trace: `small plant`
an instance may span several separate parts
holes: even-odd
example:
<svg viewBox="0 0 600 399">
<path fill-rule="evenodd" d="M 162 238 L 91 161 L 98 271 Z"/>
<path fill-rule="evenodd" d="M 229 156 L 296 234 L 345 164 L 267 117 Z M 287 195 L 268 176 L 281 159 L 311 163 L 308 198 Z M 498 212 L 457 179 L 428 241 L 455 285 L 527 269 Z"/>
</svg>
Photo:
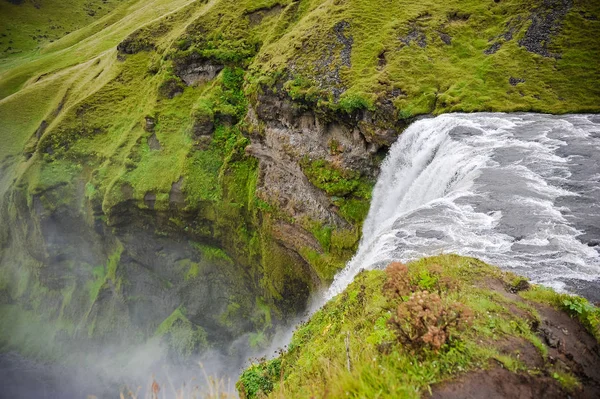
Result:
<svg viewBox="0 0 600 399">
<path fill-rule="evenodd" d="M 264 397 L 273 391 L 274 387 L 273 381 L 277 381 L 280 377 L 281 371 L 281 360 L 279 359 L 268 361 L 261 359 L 258 364 L 255 364 L 249 368 L 241 375 L 239 380 L 236 385 L 243 399 L 249 399 Z"/>
<path fill-rule="evenodd" d="M 386 269 L 387 280 L 384 285 L 384 291 L 389 294 L 393 298 L 401 297 L 411 292 L 413 286 L 409 275 L 407 266 L 399 262 L 392 262 Z"/>
<path fill-rule="evenodd" d="M 438 351 L 449 339 L 453 330 L 458 331 L 472 324 L 473 315 L 472 311 L 464 305 L 459 303 L 446 304 L 438 294 L 424 290 L 411 294 L 408 300 L 399 304 L 395 316 L 391 318 L 389 322 L 397 334 L 399 341 L 415 350 L 425 347 Z"/>
</svg>

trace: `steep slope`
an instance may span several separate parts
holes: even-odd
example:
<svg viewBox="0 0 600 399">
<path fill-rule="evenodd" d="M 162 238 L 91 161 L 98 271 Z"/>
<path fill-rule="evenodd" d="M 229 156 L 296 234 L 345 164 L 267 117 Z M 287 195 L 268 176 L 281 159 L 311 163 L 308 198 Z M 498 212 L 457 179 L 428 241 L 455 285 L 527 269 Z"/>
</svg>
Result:
<svg viewBox="0 0 600 399">
<path fill-rule="evenodd" d="M 252 343 L 260 344 L 273 327 L 304 308 L 310 293 L 326 285 L 355 250 L 379 163 L 393 139 L 417 115 L 465 110 L 565 112 L 599 111 L 600 93 L 595 83 L 600 75 L 599 5 L 582 1 L 421 2 L 353 1 L 316 1 L 153 0 L 128 2 L 89 25 L 33 52 L 29 42 L 21 44 L 23 53 L 6 58 L 0 65 L 0 138 L 0 192 L 2 196 L 0 242 L 2 315 L 13 321 L 2 326 L 2 341 L 10 347 L 44 351 L 46 339 L 115 341 L 116 336 L 142 341 L 153 335 L 165 337 L 176 350 L 186 355 L 212 344 L 221 346 L 250 331 Z M 51 323 L 54 333 L 26 342 L 15 340 L 32 319 Z"/>
</svg>

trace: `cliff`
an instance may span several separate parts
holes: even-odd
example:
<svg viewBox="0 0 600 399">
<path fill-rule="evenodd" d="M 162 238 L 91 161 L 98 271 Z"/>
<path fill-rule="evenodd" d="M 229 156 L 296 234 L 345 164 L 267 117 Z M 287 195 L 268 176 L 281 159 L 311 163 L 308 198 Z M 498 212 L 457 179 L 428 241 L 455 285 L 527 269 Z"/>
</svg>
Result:
<svg viewBox="0 0 600 399">
<path fill-rule="evenodd" d="M 36 355 L 60 357 L 61 344 L 143 341 L 152 336 L 164 337 L 174 351 L 186 355 L 210 346 L 223 346 L 248 332 L 252 343 L 259 346 L 276 325 L 291 319 L 305 307 L 310 294 L 325 286 L 355 250 L 379 165 L 391 143 L 407 124 L 420 115 L 459 111 L 599 112 L 600 90 L 593 83 L 600 74 L 599 6 L 591 2 L 563 0 L 523 1 L 456 1 L 444 2 L 332 1 L 134 0 L 121 4 L 99 5 L 107 9 L 74 22 L 55 3 L 2 2 L 0 6 L 23 19 L 37 3 L 50 17 L 40 24 L 34 40 L 11 27 L 9 13 L 1 12 L 4 53 L 0 61 L 0 197 L 0 311 L 3 321 L 0 338 L 4 348 L 26 349 Z M 29 332 L 32 323 L 43 323 L 49 331 L 42 336 Z M 67 4 L 79 11 L 96 3 L 71 1 Z"/>
</svg>

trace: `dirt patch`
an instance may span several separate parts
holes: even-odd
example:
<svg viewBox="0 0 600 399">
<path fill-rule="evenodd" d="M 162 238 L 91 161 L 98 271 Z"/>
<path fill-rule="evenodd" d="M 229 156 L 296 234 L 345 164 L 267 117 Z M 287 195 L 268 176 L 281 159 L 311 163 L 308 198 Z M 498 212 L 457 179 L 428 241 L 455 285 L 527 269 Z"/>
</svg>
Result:
<svg viewBox="0 0 600 399">
<path fill-rule="evenodd" d="M 432 393 L 431 398 L 457 399 L 476 398 L 496 399 L 515 398 L 525 399 L 550 398 L 565 398 L 569 396 L 564 392 L 556 381 L 549 377 L 537 376 L 513 373 L 505 369 L 499 368 L 494 369 L 470 373 L 458 380 L 432 387 Z"/>
<path fill-rule="evenodd" d="M 185 206 L 185 196 L 182 189 L 183 185 L 183 176 L 178 181 L 173 183 L 169 195 L 169 201 L 171 205 L 178 206 Z"/>
<path fill-rule="evenodd" d="M 583 386 L 583 390 L 578 397 L 591 398 L 600 398 L 600 347 L 598 343 L 579 322 L 564 313 L 545 305 L 533 304 L 539 313 L 542 319 L 538 334 L 548 346 L 548 359 L 550 363 L 561 369 L 567 368 L 580 380 Z"/>
<path fill-rule="evenodd" d="M 148 139 L 148 145 L 150 149 L 156 151 L 161 150 L 161 145 L 158 139 L 157 138 L 155 133 L 153 133 Z"/>
<path fill-rule="evenodd" d="M 512 286 L 497 278 L 489 277 L 476 282 L 477 287 L 491 290 L 503 296 L 508 301 L 505 305 L 510 312 L 521 319 L 529 320 L 531 329 L 541 340 L 547 348 L 548 353 L 546 358 L 542 357 L 538 349 L 526 340 L 516 337 L 508 337 L 486 343 L 495 348 L 501 353 L 518 359 L 524 363 L 530 372 L 514 373 L 499 367 L 471 372 L 455 380 L 437 385 L 432 387 L 432 397 L 437 398 L 563 398 L 600 398 L 600 345 L 579 322 L 563 312 L 546 305 L 528 301 L 518 295 L 518 291 L 530 289 L 528 284 L 522 283 Z M 573 392 L 566 392 L 553 376 L 555 371 L 573 374 L 582 385 Z M 539 319 L 520 305 L 527 305 L 535 309 L 539 315 Z"/>
<path fill-rule="evenodd" d="M 494 342 L 493 344 L 501 354 L 510 355 L 521 361 L 530 369 L 541 369 L 544 365 L 544 359 L 537 348 L 531 343 L 523 339 L 515 337 L 507 337 L 507 338 Z"/>
</svg>

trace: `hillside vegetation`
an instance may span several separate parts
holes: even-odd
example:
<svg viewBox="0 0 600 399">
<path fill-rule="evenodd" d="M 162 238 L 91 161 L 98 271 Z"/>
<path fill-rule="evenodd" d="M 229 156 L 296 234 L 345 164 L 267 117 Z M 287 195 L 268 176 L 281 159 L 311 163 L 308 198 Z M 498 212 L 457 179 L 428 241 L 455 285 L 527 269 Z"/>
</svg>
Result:
<svg viewBox="0 0 600 399">
<path fill-rule="evenodd" d="M 221 346 L 249 332 L 251 345 L 262 346 L 278 324 L 290 319 L 305 307 L 311 293 L 327 285 L 356 249 L 379 166 L 390 144 L 416 116 L 458 111 L 600 112 L 600 40 L 600 3 L 589 1 L 553 0 L 456 1 L 320 0 L 192 0 L 20 2 L 2 0 L 0 26 L 0 219 L 0 313 L 9 323 L 0 329 L 2 346 L 48 356 L 48 342 L 119 342 L 162 336 L 177 353 L 190 354 L 212 345 Z M 34 322 L 52 326 L 44 337 L 20 333 Z"/>
</svg>

